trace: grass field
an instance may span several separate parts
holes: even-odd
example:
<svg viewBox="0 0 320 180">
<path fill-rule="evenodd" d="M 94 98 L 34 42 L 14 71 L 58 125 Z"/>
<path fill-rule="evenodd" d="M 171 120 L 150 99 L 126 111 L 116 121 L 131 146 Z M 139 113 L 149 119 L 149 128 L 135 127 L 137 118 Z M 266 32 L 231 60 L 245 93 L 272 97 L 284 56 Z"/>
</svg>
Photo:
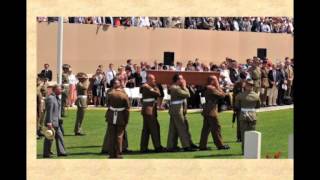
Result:
<svg viewBox="0 0 320 180">
<path fill-rule="evenodd" d="M 232 128 L 232 113 L 228 112 L 224 112 L 219 115 L 219 119 L 222 127 L 222 134 L 224 142 L 230 146 L 231 150 L 217 150 L 213 143 L 212 136 L 209 136 L 208 145 L 213 150 L 205 151 L 166 153 L 156 153 L 140 154 L 139 149 L 142 124 L 142 117 L 139 112 L 130 112 L 130 120 L 127 127 L 129 144 L 129 149 L 135 152 L 123 156 L 127 159 L 156 159 L 160 158 L 165 159 L 182 158 L 186 159 L 195 158 L 207 158 L 240 159 L 244 157 L 241 154 L 241 143 L 236 143 L 236 127 Z M 83 126 L 83 130 L 86 136 L 74 136 L 73 130 L 76 112 L 76 110 L 69 110 L 68 115 L 64 120 L 65 135 L 64 138 L 67 152 L 69 156 L 65 157 L 58 157 L 54 156 L 54 158 L 82 159 L 103 159 L 108 156 L 100 154 L 102 143 L 106 129 L 106 124 L 104 118 L 105 110 L 87 110 Z M 293 133 L 293 109 L 282 110 L 258 113 L 257 130 L 262 133 L 262 141 L 261 158 L 265 158 L 266 154 L 273 154 L 279 151 L 282 153 L 280 158 L 287 158 L 288 152 L 288 135 Z M 188 113 L 188 118 L 193 141 L 197 144 L 199 143 L 202 125 L 203 121 L 200 113 Z M 169 116 L 167 112 L 159 112 L 158 118 L 160 123 L 161 135 L 161 144 L 166 147 L 169 123 Z M 43 138 L 37 141 L 37 157 L 42 159 L 43 142 Z M 154 149 L 150 137 L 149 144 L 149 148 Z M 56 155 L 55 142 L 52 147 L 52 150 Z M 179 146 L 181 146 L 179 141 Z"/>
</svg>

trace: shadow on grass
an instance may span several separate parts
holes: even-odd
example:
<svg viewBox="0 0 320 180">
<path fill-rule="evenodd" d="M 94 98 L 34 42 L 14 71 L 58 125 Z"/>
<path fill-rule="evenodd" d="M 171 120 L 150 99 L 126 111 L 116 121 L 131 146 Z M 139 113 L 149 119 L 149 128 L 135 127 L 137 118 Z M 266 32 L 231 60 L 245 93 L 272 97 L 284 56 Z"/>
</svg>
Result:
<svg viewBox="0 0 320 180">
<path fill-rule="evenodd" d="M 205 155 L 194 156 L 194 158 L 205 158 L 214 157 L 212 158 L 216 157 L 220 157 L 235 156 L 242 156 L 242 154 L 240 153 L 238 154 L 219 154 Z"/>
<path fill-rule="evenodd" d="M 75 146 L 67 147 L 67 149 L 71 149 L 80 148 L 90 148 L 103 147 L 100 145 L 95 145 L 93 146 Z"/>
</svg>

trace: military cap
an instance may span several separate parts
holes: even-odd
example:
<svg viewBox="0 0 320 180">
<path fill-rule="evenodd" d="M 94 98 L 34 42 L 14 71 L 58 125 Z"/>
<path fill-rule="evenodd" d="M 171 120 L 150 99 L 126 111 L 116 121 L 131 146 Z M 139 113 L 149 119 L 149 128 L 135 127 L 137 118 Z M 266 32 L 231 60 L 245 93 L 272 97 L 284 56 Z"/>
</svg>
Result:
<svg viewBox="0 0 320 180">
<path fill-rule="evenodd" d="M 80 72 L 78 73 L 77 73 L 76 77 L 79 79 L 87 79 L 88 77 L 86 73 Z"/>
</svg>

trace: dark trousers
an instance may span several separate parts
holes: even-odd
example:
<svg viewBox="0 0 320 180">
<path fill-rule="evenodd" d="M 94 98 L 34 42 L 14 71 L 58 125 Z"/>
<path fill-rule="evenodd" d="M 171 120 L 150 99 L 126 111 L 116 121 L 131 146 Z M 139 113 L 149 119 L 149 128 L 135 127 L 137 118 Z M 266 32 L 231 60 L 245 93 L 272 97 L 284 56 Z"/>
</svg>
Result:
<svg viewBox="0 0 320 180">
<path fill-rule="evenodd" d="M 110 147 L 108 148 L 109 150 L 109 157 L 112 158 L 121 158 L 122 156 L 122 151 L 123 145 L 122 147 L 124 133 L 125 131 L 125 126 L 121 126 L 112 124 L 109 124 L 108 127 L 109 135 L 110 135 L 109 139 L 110 143 L 109 142 Z"/>
<path fill-rule="evenodd" d="M 278 95 L 277 104 L 280 105 L 284 104 L 284 96 L 286 91 L 281 88 L 281 85 L 278 89 Z"/>
<path fill-rule="evenodd" d="M 143 115 L 143 127 L 141 135 L 141 139 L 140 150 L 143 151 L 147 150 L 148 148 L 149 137 L 151 134 L 151 138 L 155 149 L 159 148 L 161 147 L 160 132 L 160 126 L 158 121 L 155 115 Z"/>
<path fill-rule="evenodd" d="M 66 154 L 64 143 L 63 135 L 61 131 L 60 127 L 54 127 L 55 133 L 56 148 L 58 156 L 60 154 Z M 43 152 L 43 156 L 50 156 L 51 148 L 53 140 L 50 140 L 46 138 L 44 138 L 44 145 Z"/>
</svg>

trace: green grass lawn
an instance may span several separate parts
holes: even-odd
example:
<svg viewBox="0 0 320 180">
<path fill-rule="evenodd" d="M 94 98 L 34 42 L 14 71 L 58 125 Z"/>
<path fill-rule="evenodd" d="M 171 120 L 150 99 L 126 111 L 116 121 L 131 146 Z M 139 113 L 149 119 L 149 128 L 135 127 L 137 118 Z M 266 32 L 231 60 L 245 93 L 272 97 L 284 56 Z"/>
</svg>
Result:
<svg viewBox="0 0 320 180">
<path fill-rule="evenodd" d="M 205 151 L 166 153 L 154 153 L 142 154 L 138 153 L 140 144 L 140 139 L 142 127 L 142 117 L 139 112 L 131 112 L 129 123 L 127 127 L 129 145 L 129 149 L 134 151 L 134 153 L 123 155 L 127 159 L 156 159 L 160 158 L 164 159 L 179 158 L 209 158 L 240 159 L 244 157 L 241 154 L 241 143 L 236 143 L 236 127 L 232 128 L 232 113 L 228 112 L 224 112 L 219 115 L 219 119 L 222 127 L 222 134 L 224 142 L 232 148 L 228 150 L 217 150 L 213 142 L 211 134 L 208 140 L 208 145 L 213 150 Z M 74 136 L 73 130 L 76 112 L 76 110 L 69 110 L 68 115 L 64 120 L 65 135 L 64 138 L 67 152 L 69 156 L 60 158 L 77 159 L 103 159 L 108 157 L 100 154 L 102 143 L 106 129 L 106 125 L 104 117 L 105 110 L 87 110 L 83 126 L 83 131 L 87 136 Z M 265 158 L 266 154 L 273 154 L 279 151 L 282 152 L 281 158 L 287 158 L 288 152 L 288 138 L 289 134 L 293 133 L 293 109 L 282 110 L 267 112 L 262 112 L 258 113 L 257 130 L 262 133 L 262 150 L 261 158 Z M 193 141 L 197 144 L 199 143 L 203 120 L 200 113 L 188 113 L 188 118 Z M 161 135 L 161 144 L 166 147 L 169 123 L 169 116 L 167 112 L 159 112 L 158 118 L 160 123 Z M 37 141 L 37 157 L 42 159 L 43 142 L 43 138 Z M 149 148 L 154 149 L 150 137 L 149 144 Z M 52 150 L 56 155 L 55 142 L 52 147 Z M 179 146 L 181 146 L 179 141 Z"/>
</svg>

